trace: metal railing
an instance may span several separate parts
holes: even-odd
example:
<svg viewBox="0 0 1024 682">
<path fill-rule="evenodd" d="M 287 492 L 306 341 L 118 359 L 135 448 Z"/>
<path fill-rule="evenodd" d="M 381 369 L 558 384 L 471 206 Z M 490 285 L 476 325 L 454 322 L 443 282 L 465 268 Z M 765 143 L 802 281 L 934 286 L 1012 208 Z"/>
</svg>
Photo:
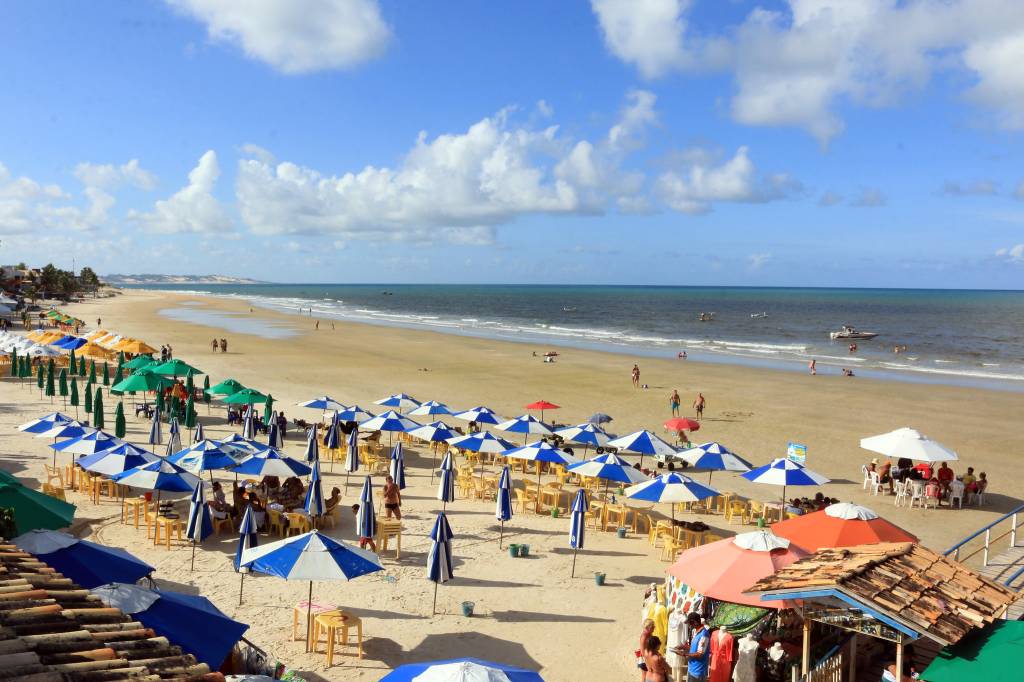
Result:
<svg viewBox="0 0 1024 682">
<path fill-rule="evenodd" d="M 983 551 L 983 567 L 988 565 L 991 544 L 1009 536 L 1010 538 L 1009 547 L 1015 547 L 1018 525 L 1018 515 L 1024 512 L 1024 503 L 1016 508 L 988 524 L 951 547 L 944 552 L 944 556 L 952 555 L 955 560 L 964 561 Z M 961 557 L 961 550 L 966 545 L 984 534 L 984 541 L 982 546 Z M 1010 528 L 996 537 L 992 537 L 992 532 L 995 527 L 1008 520 L 1010 521 Z"/>
</svg>

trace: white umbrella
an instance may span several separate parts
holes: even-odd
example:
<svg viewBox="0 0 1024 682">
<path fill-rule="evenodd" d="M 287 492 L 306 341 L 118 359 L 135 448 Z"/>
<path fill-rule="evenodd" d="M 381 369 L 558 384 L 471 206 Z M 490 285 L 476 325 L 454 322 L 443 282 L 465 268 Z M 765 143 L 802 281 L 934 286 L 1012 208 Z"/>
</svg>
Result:
<svg viewBox="0 0 1024 682">
<path fill-rule="evenodd" d="M 930 462 L 954 461 L 959 459 L 957 453 L 911 428 L 904 427 L 884 434 L 861 439 L 859 447 L 896 459 L 904 458 L 913 460 Z"/>
</svg>

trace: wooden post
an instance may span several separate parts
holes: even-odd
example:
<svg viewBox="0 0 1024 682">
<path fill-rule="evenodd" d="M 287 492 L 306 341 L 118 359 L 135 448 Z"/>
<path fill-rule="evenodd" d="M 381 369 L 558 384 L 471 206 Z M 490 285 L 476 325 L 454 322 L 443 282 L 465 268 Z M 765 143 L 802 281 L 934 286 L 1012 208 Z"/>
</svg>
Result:
<svg viewBox="0 0 1024 682">
<path fill-rule="evenodd" d="M 854 632 L 850 642 L 850 655 L 849 678 L 851 680 L 857 680 L 857 655 L 858 633 Z"/>
<path fill-rule="evenodd" d="M 901 633 L 898 637 L 896 645 L 896 680 L 903 680 L 903 651 L 904 653 L 903 637 Z"/>
<path fill-rule="evenodd" d="M 809 659 L 810 653 L 810 643 L 811 621 L 805 617 L 803 621 L 802 655 L 801 664 L 801 673 L 805 678 L 809 672 L 810 661 Z"/>
</svg>

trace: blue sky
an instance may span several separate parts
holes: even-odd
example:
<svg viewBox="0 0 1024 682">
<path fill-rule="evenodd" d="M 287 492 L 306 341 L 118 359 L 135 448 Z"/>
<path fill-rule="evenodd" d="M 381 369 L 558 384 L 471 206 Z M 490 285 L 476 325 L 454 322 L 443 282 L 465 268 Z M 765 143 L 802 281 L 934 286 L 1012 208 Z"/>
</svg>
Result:
<svg viewBox="0 0 1024 682">
<path fill-rule="evenodd" d="M 242 0 L 6 2 L 0 35 L 5 81 L 0 97 L 0 260 L 91 264 L 100 272 L 218 273 L 278 281 L 619 283 L 1022 288 L 1024 279 L 1024 4 L 1003 0 L 721 2 L 714 0 L 609 0 L 550 2 L 311 0 L 256 5 Z"/>
</svg>

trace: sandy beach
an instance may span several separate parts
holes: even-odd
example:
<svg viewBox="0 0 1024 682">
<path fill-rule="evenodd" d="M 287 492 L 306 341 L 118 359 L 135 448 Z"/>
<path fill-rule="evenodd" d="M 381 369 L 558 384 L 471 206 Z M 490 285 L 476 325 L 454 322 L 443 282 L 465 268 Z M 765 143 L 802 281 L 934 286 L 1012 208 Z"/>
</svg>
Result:
<svg viewBox="0 0 1024 682">
<path fill-rule="evenodd" d="M 699 390 L 708 401 L 702 426 L 693 441 L 718 440 L 758 465 L 785 454 L 789 440 L 807 444 L 807 466 L 833 480 L 822 490 L 830 496 L 863 504 L 919 536 L 924 545 L 939 551 L 1015 506 L 1024 476 L 1015 465 L 1024 394 L 820 375 L 562 349 L 556 363 L 541 362 L 545 347 L 330 321 L 280 314 L 221 298 L 134 291 L 68 307 L 68 312 L 107 329 L 173 347 L 175 356 L 203 369 L 214 382 L 230 377 L 275 397 L 275 405 L 291 418 L 313 419 L 320 414 L 293 405 L 323 394 L 373 410 L 373 400 L 401 391 L 463 409 L 483 403 L 508 419 L 522 414 L 527 403 L 544 398 L 563 407 L 545 417 L 572 425 L 601 410 L 615 417 L 610 429 L 621 435 L 643 427 L 658 432 L 670 414 L 669 395 L 676 388 L 683 398 L 683 416 Z M 245 602 L 238 606 L 238 577 L 229 564 L 237 539 L 233 536 L 211 537 L 197 553 L 195 571 L 190 573 L 188 548 L 154 549 L 141 531 L 119 522 L 119 505 L 107 500 L 96 506 L 74 493 L 68 498 L 79 504 L 75 529 L 81 536 L 127 549 L 156 567 L 157 582 L 170 588 L 203 593 L 230 616 L 252 625 L 246 637 L 310 679 L 377 679 L 389 668 L 412 661 L 470 655 L 541 670 L 548 681 L 631 679 L 642 592 L 647 583 L 661 581 L 667 566 L 643 534 L 620 539 L 613 533 L 592 531 L 570 580 L 569 520 L 519 512 L 506 527 L 506 539 L 531 544 L 531 558 L 514 560 L 498 548 L 493 502 L 459 500 L 449 507 L 457 579 L 439 589 L 439 616 L 429 615 L 433 585 L 424 576 L 429 530 L 440 504 L 434 498 L 429 449 L 414 446 L 406 456 L 405 527 L 401 560 L 385 555 L 383 572 L 348 583 L 315 585 L 315 600 L 338 604 L 363 619 L 366 657 L 359 661 L 348 654 L 327 671 L 323 654 L 305 654 L 302 642 L 290 642 L 293 604 L 306 596 L 307 584 L 257 576 L 245 580 Z M 910 425 L 959 452 L 958 475 L 968 466 L 987 472 L 991 482 L 986 506 L 961 510 L 896 508 L 891 497 L 862 492 L 860 467 L 872 457 L 858 447 L 859 438 Z M 1 467 L 19 476 L 38 479 L 51 454 L 44 441 L 14 431 L 13 427 L 51 409 L 50 399 L 39 400 L 39 392 L 6 379 L 0 385 Z M 711 481 L 716 488 L 761 500 L 777 500 L 781 491 L 719 472 Z M 208 438 L 228 436 L 223 409 L 198 409 Z M 128 411 L 128 439 L 143 443 L 148 426 Z M 722 516 L 701 516 L 717 533 L 730 534 L 744 528 L 726 525 Z M 255 333 L 223 330 L 216 322 L 226 313 Z M 354 540 L 352 516 L 343 508 L 343 525 L 331 533 Z M 285 451 L 298 457 L 305 442 L 292 430 Z M 633 389 L 629 373 L 635 361 L 649 389 Z M 324 489 L 344 484 L 344 477 L 325 466 Z M 210 339 L 227 337 L 230 352 L 211 354 Z M 475 601 L 475 615 L 468 619 L 459 613 L 461 601 Z M 187 323 L 191 310 L 206 315 L 207 324 Z M 359 491 L 354 481 L 342 500 L 351 505 Z M 607 572 L 607 585 L 596 587 L 592 573 Z M 269 338 L 261 329 L 284 331 L 284 338 Z M 816 491 L 787 490 L 788 496 Z"/>
</svg>

